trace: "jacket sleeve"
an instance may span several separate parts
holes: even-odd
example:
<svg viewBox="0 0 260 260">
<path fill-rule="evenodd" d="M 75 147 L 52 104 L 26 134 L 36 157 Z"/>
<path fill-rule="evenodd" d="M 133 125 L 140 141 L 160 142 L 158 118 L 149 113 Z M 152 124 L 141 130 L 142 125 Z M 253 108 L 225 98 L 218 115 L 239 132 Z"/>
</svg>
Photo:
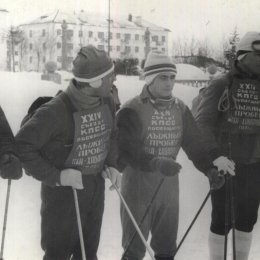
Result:
<svg viewBox="0 0 260 260">
<path fill-rule="evenodd" d="M 112 130 L 110 138 L 110 145 L 109 150 L 105 163 L 105 165 L 115 167 L 113 168 L 118 168 L 117 165 L 118 152 L 117 137 L 118 132 L 117 129 L 115 115 L 116 110 L 116 106 L 114 101 L 112 97 L 107 100 L 107 102 L 109 107 L 112 115 Z"/>
<path fill-rule="evenodd" d="M 189 109 L 186 105 L 182 104 L 183 124 L 183 136 L 182 147 L 184 151 L 187 155 L 188 157 L 193 163 L 197 169 L 206 174 L 207 170 L 214 167 L 214 166 L 207 153 L 205 147 L 201 134 L 192 115 L 190 110 Z"/>
<path fill-rule="evenodd" d="M 119 152 L 118 165 L 119 169 L 122 170 L 128 165 L 129 165 L 135 169 L 140 169 L 146 171 L 150 171 L 149 163 L 153 156 L 144 152 L 143 148 L 144 146 L 142 138 L 142 123 L 136 111 L 132 109 L 128 108 L 123 108 L 118 112 L 117 116 L 118 138 L 118 154 Z"/>
<path fill-rule="evenodd" d="M 15 155 L 17 155 L 16 147 L 15 145 L 14 138 L 13 134 L 6 117 L 4 112 L 0 106 L 0 157 L 5 154 L 7 153 L 11 153 Z"/>
<path fill-rule="evenodd" d="M 219 118 L 222 116 L 222 112 L 219 111 L 218 108 L 219 101 L 226 85 L 228 84 L 227 78 L 222 78 L 211 81 L 211 83 L 204 92 L 200 104 L 199 103 L 197 114 L 195 118 L 197 124 L 202 134 L 206 149 L 213 160 L 220 156 L 221 152 L 216 138 L 217 134 L 218 127 L 217 126 Z"/>
<path fill-rule="evenodd" d="M 57 134 L 58 116 L 55 115 L 55 111 L 51 111 L 46 107 L 42 107 L 36 111 L 36 112 L 30 120 L 26 122 L 16 135 L 16 140 L 21 161 L 25 170 L 27 174 L 32 176 L 38 180 L 42 181 L 45 185 L 54 186 L 60 182 L 60 170 L 55 167 L 47 158 L 42 155 L 41 149 Z"/>
</svg>

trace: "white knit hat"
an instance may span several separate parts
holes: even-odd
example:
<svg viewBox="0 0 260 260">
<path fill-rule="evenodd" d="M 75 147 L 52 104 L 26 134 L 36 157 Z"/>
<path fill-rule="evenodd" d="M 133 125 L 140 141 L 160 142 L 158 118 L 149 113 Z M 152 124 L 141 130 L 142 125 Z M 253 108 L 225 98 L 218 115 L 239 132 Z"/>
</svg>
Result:
<svg viewBox="0 0 260 260">
<path fill-rule="evenodd" d="M 246 53 L 254 51 L 253 44 L 254 42 L 258 42 L 259 45 L 260 39 L 260 34 L 259 32 L 251 31 L 252 32 L 247 32 L 241 39 L 237 46 L 237 56 L 239 60 L 243 58 L 246 54 Z"/>
<path fill-rule="evenodd" d="M 154 79 L 160 74 L 164 72 L 168 72 L 174 75 L 178 74 L 177 73 L 176 67 L 171 58 L 168 56 L 162 53 L 158 52 L 150 52 L 147 57 L 144 67 L 144 74 L 147 85 L 151 84 Z"/>
</svg>

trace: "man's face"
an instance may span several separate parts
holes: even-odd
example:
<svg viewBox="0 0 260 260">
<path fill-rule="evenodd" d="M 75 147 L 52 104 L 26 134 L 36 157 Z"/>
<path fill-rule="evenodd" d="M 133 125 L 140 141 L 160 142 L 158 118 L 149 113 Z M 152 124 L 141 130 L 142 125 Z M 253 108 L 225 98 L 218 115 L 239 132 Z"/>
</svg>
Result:
<svg viewBox="0 0 260 260">
<path fill-rule="evenodd" d="M 114 79 L 114 73 L 112 73 L 108 75 L 102 79 L 102 84 L 100 88 L 98 89 L 100 96 L 105 97 L 109 96 L 111 92 L 111 89 L 113 85 Z"/>
<path fill-rule="evenodd" d="M 157 98 L 163 98 L 170 97 L 172 94 L 172 92 L 175 80 L 175 76 L 174 74 L 165 72 L 166 73 L 160 73 L 153 81 L 149 87 L 150 90 L 152 94 L 153 95 Z"/>
</svg>

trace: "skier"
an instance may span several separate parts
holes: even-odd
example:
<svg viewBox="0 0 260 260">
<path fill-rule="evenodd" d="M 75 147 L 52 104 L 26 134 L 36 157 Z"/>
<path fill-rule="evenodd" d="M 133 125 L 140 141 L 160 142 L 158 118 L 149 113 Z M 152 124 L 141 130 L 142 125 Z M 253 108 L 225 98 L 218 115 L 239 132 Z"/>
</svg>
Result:
<svg viewBox="0 0 260 260">
<path fill-rule="evenodd" d="M 11 129 L 7 120 L 4 112 L 0 106 L 0 176 L 5 179 L 18 179 L 22 177 L 22 170 L 20 161 L 17 155 L 17 151 L 16 146 L 14 141 L 14 137 Z"/>
<path fill-rule="evenodd" d="M 224 181 L 223 176 L 219 176 L 211 161 L 207 157 L 202 145 L 199 131 L 188 107 L 180 100 L 172 95 L 175 77 L 177 72 L 176 67 L 170 58 L 166 54 L 151 52 L 148 56 L 144 66 L 145 84 L 141 94 L 127 102 L 119 111 L 117 117 L 119 154 L 118 163 L 119 168 L 123 170 L 122 185 L 122 193 L 138 224 L 142 220 L 141 229 L 146 240 L 150 231 L 152 235 L 151 246 L 154 251 L 156 260 L 172 260 L 176 247 L 179 207 L 179 186 L 178 173 L 181 167 L 175 160 L 181 147 L 198 169 L 203 172 L 209 177 L 212 188 L 217 189 L 223 185 Z M 123 231 L 122 244 L 125 251 L 121 260 L 142 260 L 145 254 L 145 248 L 141 240 L 138 236 L 133 237 L 135 230 L 123 205 L 121 211 L 121 219 Z M 147 207 L 159 184 L 163 178 L 166 178 L 156 196 L 146 217 L 143 219 Z"/>
<path fill-rule="evenodd" d="M 218 169 L 228 172 L 232 176 L 234 205 L 234 215 L 232 219 L 235 223 L 235 237 L 236 259 L 240 260 L 244 260 L 248 259 L 252 237 L 252 231 L 257 221 L 260 195 L 260 177 L 259 173 L 260 169 L 260 136 L 259 132 L 260 116 L 260 33 L 256 32 L 247 32 L 237 46 L 236 59 L 230 72 L 217 79 L 213 80 L 205 92 L 198 108 L 196 120 L 205 140 L 208 152 L 212 160 L 220 166 Z M 225 214 L 231 206 L 225 198 L 225 189 L 229 187 L 223 187 L 212 194 L 212 214 L 209 238 L 210 260 L 219 260 L 224 259 L 224 251 L 225 239 L 224 234 L 229 232 L 231 228 L 231 224 L 230 217 L 225 220 Z M 225 233 L 225 224 L 228 225 Z M 227 210 L 224 209 L 228 205 Z"/>
<path fill-rule="evenodd" d="M 73 72 L 74 76 L 67 89 L 56 96 L 49 102 L 37 109 L 31 119 L 23 125 L 16 137 L 23 165 L 27 173 L 42 182 L 41 196 L 42 200 L 41 211 L 41 244 L 44 251 L 44 260 L 71 259 L 82 259 L 77 224 L 72 188 L 77 190 L 83 232 L 84 244 L 86 251 L 86 259 L 91 260 L 96 260 L 102 219 L 104 207 L 104 179 L 101 175 L 105 165 L 109 168 L 111 182 L 116 185 L 120 174 L 114 167 L 116 163 L 116 152 L 114 115 L 115 109 L 110 93 L 113 80 L 113 73 L 114 67 L 112 62 L 105 52 L 89 45 L 81 48 L 73 63 Z"/>
</svg>

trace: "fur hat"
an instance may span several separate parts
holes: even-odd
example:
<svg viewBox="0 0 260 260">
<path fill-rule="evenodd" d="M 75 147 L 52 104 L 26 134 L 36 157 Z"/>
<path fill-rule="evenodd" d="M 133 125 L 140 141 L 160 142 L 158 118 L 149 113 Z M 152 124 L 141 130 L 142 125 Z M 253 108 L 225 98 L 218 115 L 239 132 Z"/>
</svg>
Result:
<svg viewBox="0 0 260 260">
<path fill-rule="evenodd" d="M 109 74 L 114 71 L 114 65 L 112 61 L 108 56 L 105 51 L 98 49 L 91 45 L 89 45 L 81 48 L 73 62 L 73 69 L 72 71 L 76 80 L 76 81 L 86 83 L 95 88 L 100 87 L 102 83 L 102 79 Z"/>
<path fill-rule="evenodd" d="M 144 65 L 144 72 L 145 80 L 148 85 L 152 83 L 152 82 L 160 73 L 167 72 L 172 73 L 170 74 L 176 75 L 177 73 L 176 67 L 170 57 L 162 53 L 158 52 L 150 52 L 147 57 L 146 61 Z"/>
<path fill-rule="evenodd" d="M 251 31 L 252 32 L 247 32 L 241 39 L 237 46 L 237 56 L 239 60 L 243 58 L 246 54 L 246 53 L 254 51 L 253 47 L 253 43 L 257 41 L 258 42 L 260 42 L 260 34 L 259 32 Z"/>
</svg>

